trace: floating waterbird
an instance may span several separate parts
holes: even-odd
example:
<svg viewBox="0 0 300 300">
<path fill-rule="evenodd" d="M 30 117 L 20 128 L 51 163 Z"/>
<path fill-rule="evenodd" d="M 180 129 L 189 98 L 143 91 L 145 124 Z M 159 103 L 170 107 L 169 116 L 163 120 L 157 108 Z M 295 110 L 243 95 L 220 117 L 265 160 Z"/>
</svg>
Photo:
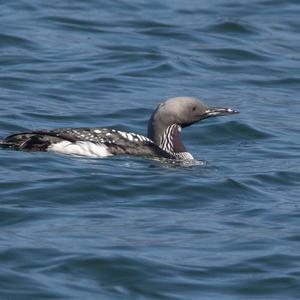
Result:
<svg viewBox="0 0 300 300">
<path fill-rule="evenodd" d="M 152 157 L 157 157 L 180 160 L 190 160 L 194 158 L 186 149 L 181 139 L 181 129 L 207 118 L 235 114 L 239 112 L 229 108 L 223 108 L 209 107 L 198 99 L 191 97 L 175 97 L 167 100 L 159 105 L 153 113 L 148 123 L 148 138 L 142 135 L 120 131 L 115 129 L 103 128 L 63 128 L 51 130 L 41 130 L 24 132 L 10 135 L 0 142 L 0 146 L 17 150 L 42 151 L 53 151 L 59 153 L 74 155 L 94 157 L 104 157 L 121 154 Z"/>
</svg>

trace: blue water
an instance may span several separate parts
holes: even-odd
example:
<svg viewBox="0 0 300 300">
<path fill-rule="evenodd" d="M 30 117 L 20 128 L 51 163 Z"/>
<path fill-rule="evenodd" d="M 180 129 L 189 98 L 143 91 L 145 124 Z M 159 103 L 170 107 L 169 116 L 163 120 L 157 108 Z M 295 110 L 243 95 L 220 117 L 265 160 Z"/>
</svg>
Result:
<svg viewBox="0 0 300 300">
<path fill-rule="evenodd" d="M 191 153 L 206 164 L 187 167 L 132 157 L 115 157 L 104 159 L 75 158 L 51 153 L 35 153 L 0 150 L 0 299 L 281 299 L 300 299 L 300 201 L 300 108 L 299 104 L 300 84 L 300 2 L 296 0 L 213 1 L 143 0 L 121 1 L 0 1 L 0 137 L 27 129 L 47 129 L 59 127 L 110 127 L 145 134 L 148 118 L 158 103 L 170 97 L 184 95 L 199 97 L 212 106 L 227 106 L 241 111 L 239 115 L 206 120 L 183 131 L 184 142 Z"/>
</svg>

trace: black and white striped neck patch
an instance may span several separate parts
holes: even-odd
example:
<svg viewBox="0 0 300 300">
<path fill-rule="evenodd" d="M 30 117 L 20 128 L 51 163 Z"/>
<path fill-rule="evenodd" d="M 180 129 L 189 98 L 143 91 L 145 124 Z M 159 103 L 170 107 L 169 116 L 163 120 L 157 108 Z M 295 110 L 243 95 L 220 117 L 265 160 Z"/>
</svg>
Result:
<svg viewBox="0 0 300 300">
<path fill-rule="evenodd" d="M 181 126 L 180 126 L 176 124 L 171 124 L 173 125 L 168 126 L 161 137 L 160 144 L 160 148 L 169 153 L 173 156 L 178 159 L 193 159 L 193 156 L 188 152 L 186 150 L 181 140 L 180 134 L 181 132 Z"/>
</svg>

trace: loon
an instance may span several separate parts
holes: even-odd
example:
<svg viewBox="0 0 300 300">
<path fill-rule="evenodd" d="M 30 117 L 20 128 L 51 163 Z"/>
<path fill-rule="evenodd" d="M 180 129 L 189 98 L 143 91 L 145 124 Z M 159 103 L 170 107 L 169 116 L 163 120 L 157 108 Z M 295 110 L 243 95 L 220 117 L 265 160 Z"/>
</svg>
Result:
<svg viewBox="0 0 300 300">
<path fill-rule="evenodd" d="M 0 141 L 0 146 L 17 150 L 42 151 L 52 151 L 59 153 L 74 155 L 94 157 L 104 157 L 123 154 L 150 157 L 156 157 L 180 160 L 192 160 L 193 156 L 187 151 L 181 139 L 181 129 L 207 118 L 235 114 L 239 112 L 229 108 L 223 108 L 209 107 L 198 99 L 193 97 L 176 97 L 167 100 L 159 105 L 151 116 L 148 125 L 148 136 L 125 132 L 114 129 L 104 128 L 62 128 L 50 130 L 42 130 L 23 132 L 7 136 L 4 140 Z"/>
</svg>

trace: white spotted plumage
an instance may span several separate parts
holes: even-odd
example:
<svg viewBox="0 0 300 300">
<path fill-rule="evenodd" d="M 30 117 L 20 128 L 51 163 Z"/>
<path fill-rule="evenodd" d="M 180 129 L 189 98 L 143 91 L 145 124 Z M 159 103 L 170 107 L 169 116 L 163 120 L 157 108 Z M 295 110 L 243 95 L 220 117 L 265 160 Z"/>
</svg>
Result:
<svg viewBox="0 0 300 300">
<path fill-rule="evenodd" d="M 124 138 L 130 141 L 132 141 L 139 142 L 137 141 L 145 142 L 149 142 L 153 143 L 153 141 L 146 137 L 138 134 L 125 132 L 121 131 L 115 131 L 119 134 Z"/>
</svg>

